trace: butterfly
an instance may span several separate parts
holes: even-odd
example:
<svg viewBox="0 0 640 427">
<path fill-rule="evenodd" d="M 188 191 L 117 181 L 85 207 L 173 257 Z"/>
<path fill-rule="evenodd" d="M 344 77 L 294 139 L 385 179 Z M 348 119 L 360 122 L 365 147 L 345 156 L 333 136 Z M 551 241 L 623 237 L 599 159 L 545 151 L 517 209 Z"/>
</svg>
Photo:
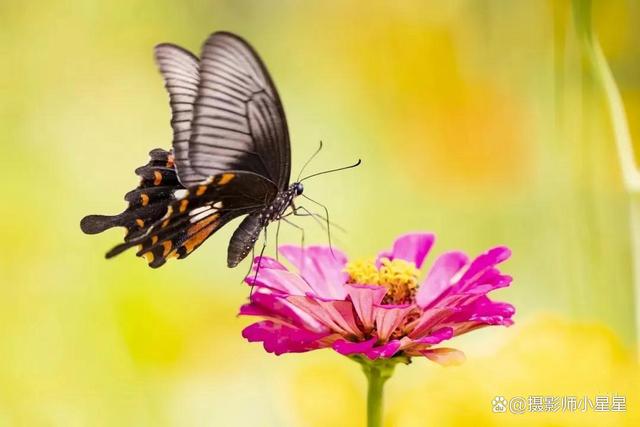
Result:
<svg viewBox="0 0 640 427">
<path fill-rule="evenodd" d="M 301 180 L 290 184 L 291 160 L 290 140 L 284 110 L 275 86 L 263 62 L 250 44 L 237 35 L 227 32 L 215 32 L 205 41 L 200 58 L 173 43 L 155 46 L 155 60 L 169 94 L 172 117 L 173 141 L 171 150 L 155 149 L 149 153 L 150 162 L 134 171 L 141 178 L 139 186 L 125 195 L 129 208 L 115 216 L 91 215 L 82 218 L 81 228 L 84 233 L 96 234 L 115 226 L 127 227 L 124 242 L 114 247 L 105 257 L 110 258 L 132 247 L 138 247 L 137 255 L 146 257 L 150 267 L 160 267 L 170 258 L 185 258 L 198 248 L 205 240 L 234 218 L 246 215 L 232 235 L 228 246 L 227 265 L 234 268 L 251 252 L 261 232 L 271 222 L 284 218 L 288 209 L 298 212 L 293 200 L 305 191 Z"/>
</svg>

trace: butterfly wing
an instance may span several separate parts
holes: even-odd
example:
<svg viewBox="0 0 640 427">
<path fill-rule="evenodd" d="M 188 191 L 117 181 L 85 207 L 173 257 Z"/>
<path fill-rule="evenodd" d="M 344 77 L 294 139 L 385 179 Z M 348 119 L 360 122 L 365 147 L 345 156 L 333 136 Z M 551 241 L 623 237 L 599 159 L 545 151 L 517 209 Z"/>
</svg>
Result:
<svg viewBox="0 0 640 427">
<path fill-rule="evenodd" d="M 228 222 L 236 217 L 260 210 L 264 207 L 266 199 L 272 199 L 278 190 L 270 181 L 255 173 L 243 171 L 228 171 L 221 174 L 216 174 L 205 181 L 188 188 L 173 201 L 169 205 L 164 215 L 146 229 L 144 234 L 129 240 L 115 247 L 106 255 L 108 259 L 132 247 L 139 246 L 138 256 L 145 256 L 150 266 L 155 268 L 164 264 L 171 257 L 184 258 L 189 255 L 209 237 Z"/>
<path fill-rule="evenodd" d="M 149 153 L 150 159 L 147 164 L 136 169 L 136 174 L 141 178 L 139 186 L 125 195 L 125 199 L 129 204 L 127 209 L 118 215 L 109 216 L 103 215 L 88 215 L 81 220 L 81 230 L 87 234 L 96 234 L 116 226 L 121 226 L 127 229 L 124 241 L 129 241 L 144 234 L 149 226 L 164 216 L 168 206 L 173 200 L 173 193 L 184 188 L 177 179 L 173 157 L 170 152 L 160 149 L 154 149 Z"/>
<path fill-rule="evenodd" d="M 250 45 L 237 35 L 225 32 L 218 32 L 211 35 L 204 44 L 200 62 L 200 81 L 194 109 L 188 152 L 190 165 L 198 173 L 205 176 L 213 175 L 229 170 L 242 170 L 256 173 L 270 180 L 282 191 L 288 186 L 291 166 L 290 144 L 285 114 L 276 89 L 262 61 Z"/>
<path fill-rule="evenodd" d="M 199 59 L 190 52 L 178 46 L 170 44 L 160 44 L 154 48 L 154 57 L 159 70 L 165 82 L 165 87 L 169 93 L 172 116 L 171 124 L 173 131 L 173 150 L 178 178 L 183 185 L 187 186 L 206 179 L 208 175 L 202 175 L 192 169 L 189 163 L 188 151 L 189 141 L 191 134 L 191 124 L 194 113 L 194 105 L 198 92 L 198 87 L 200 82 Z"/>
<path fill-rule="evenodd" d="M 175 45 L 163 44 L 156 47 L 155 58 L 169 93 L 172 112 L 173 153 L 158 149 L 151 152 L 151 162 L 135 171 L 142 179 L 140 186 L 125 196 L 130 205 L 123 213 L 114 216 L 92 215 L 83 218 L 81 226 L 84 233 L 95 234 L 115 226 L 127 227 L 125 242 L 112 249 L 106 257 L 114 256 L 131 247 L 140 246 L 137 256 L 146 256 L 151 267 L 159 267 L 170 257 L 185 258 L 212 234 L 233 218 L 247 214 L 256 236 L 262 225 L 256 222 L 256 215 L 251 215 L 271 203 L 278 193 L 288 187 L 291 165 L 290 144 L 285 114 L 276 89 L 262 61 L 248 43 L 238 36 L 223 31 L 211 35 L 204 44 L 201 62 L 191 53 Z M 239 263 L 242 250 L 229 248 L 229 256 Z M 241 226 L 234 235 L 246 229 Z"/>
</svg>

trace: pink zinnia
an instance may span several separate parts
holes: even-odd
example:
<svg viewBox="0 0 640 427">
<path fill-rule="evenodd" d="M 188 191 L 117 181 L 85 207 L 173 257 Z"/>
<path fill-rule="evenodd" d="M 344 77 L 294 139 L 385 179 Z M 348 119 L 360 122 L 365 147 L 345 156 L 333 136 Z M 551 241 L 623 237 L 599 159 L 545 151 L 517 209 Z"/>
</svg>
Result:
<svg viewBox="0 0 640 427">
<path fill-rule="evenodd" d="M 493 325 L 511 326 L 515 309 L 511 304 L 491 301 L 486 295 L 490 291 L 510 285 L 511 277 L 500 272 L 495 266 L 510 257 L 510 250 L 505 247 L 492 248 L 471 261 L 464 253 L 454 251 L 441 254 L 435 261 L 423 280 L 419 279 L 421 267 L 434 242 L 434 234 L 414 233 L 400 236 L 389 251 L 383 251 L 375 259 L 350 261 L 340 250 L 317 246 L 303 248 L 287 245 L 279 246 L 280 253 L 298 270 L 294 273 L 273 258 L 265 257 L 254 262 L 254 270 L 260 262 L 258 274 L 250 274 L 245 281 L 254 286 L 249 303 L 241 308 L 240 314 L 258 316 L 263 319 L 243 329 L 243 337 L 252 342 L 262 342 L 267 352 L 279 354 L 331 348 L 343 355 L 365 357 L 372 360 L 402 356 L 406 357 L 423 356 L 442 364 L 455 364 L 464 360 L 464 354 L 456 349 L 435 346 L 448 339 L 482 327 Z"/>
</svg>

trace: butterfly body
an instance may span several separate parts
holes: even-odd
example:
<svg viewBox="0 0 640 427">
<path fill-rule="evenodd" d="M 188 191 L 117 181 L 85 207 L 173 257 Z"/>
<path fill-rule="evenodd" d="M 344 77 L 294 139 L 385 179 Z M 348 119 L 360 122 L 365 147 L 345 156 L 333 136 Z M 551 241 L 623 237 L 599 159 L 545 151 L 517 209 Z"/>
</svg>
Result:
<svg viewBox="0 0 640 427">
<path fill-rule="evenodd" d="M 269 222 L 277 220 L 281 218 L 289 207 L 293 205 L 294 198 L 302 194 L 303 188 L 301 183 L 294 183 L 285 191 L 279 193 L 270 205 L 265 207 L 260 213 L 259 217 Z"/>
<path fill-rule="evenodd" d="M 270 222 L 276 221 L 282 219 L 285 215 L 288 208 L 294 206 L 293 202 L 296 197 L 302 194 L 303 190 L 302 183 L 295 182 L 285 191 L 278 193 L 271 203 L 260 211 L 249 215 L 240 225 L 232 237 L 229 245 L 227 265 L 233 269 L 242 259 L 244 259 L 253 248 L 258 238 L 261 231 L 267 227 Z"/>
<path fill-rule="evenodd" d="M 189 255 L 209 237 L 234 218 L 245 216 L 229 242 L 228 265 L 233 268 L 251 251 L 261 232 L 269 223 L 281 219 L 302 189 L 302 183 L 289 184 L 291 165 L 290 143 L 285 115 L 278 93 L 264 64 L 252 47 L 242 37 L 226 32 L 216 32 L 205 41 L 200 58 L 174 44 L 161 44 L 155 47 L 155 58 L 170 96 L 172 115 L 173 142 L 171 151 L 152 149 L 150 163 L 135 170 L 141 178 L 139 186 L 124 197 L 130 204 L 124 212 L 115 216 L 89 215 L 80 222 L 84 233 L 95 234 L 115 226 L 127 227 L 126 240 L 107 253 L 108 258 L 133 247 L 138 247 L 137 255 L 146 257 L 150 267 L 159 267 L 172 257 L 183 258 Z"/>
</svg>

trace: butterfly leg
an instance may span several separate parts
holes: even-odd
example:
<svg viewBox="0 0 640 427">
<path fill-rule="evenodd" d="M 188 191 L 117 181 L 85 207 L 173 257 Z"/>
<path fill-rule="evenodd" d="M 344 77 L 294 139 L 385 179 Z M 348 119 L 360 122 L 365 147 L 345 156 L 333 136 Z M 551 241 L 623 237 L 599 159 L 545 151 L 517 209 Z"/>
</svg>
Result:
<svg viewBox="0 0 640 427">
<path fill-rule="evenodd" d="M 263 246 L 262 246 L 258 260 L 254 277 L 254 284 L 257 279 L 257 276 L 259 272 L 261 264 L 263 254 L 264 254 L 267 244 L 267 227 L 264 227 L 264 237 Z"/>
<path fill-rule="evenodd" d="M 275 240 L 276 238 L 276 243 L 275 247 L 276 249 L 275 254 L 276 252 L 276 260 L 279 261 L 279 250 L 278 252 L 279 244 L 279 235 L 281 223 L 281 220 L 278 220 L 277 222 L 276 235 Z"/>
<path fill-rule="evenodd" d="M 319 213 L 312 212 L 303 206 L 297 206 L 291 214 L 302 217 L 313 217 L 317 220 L 320 220 L 324 223 L 320 224 L 323 229 L 326 229 L 327 218 Z M 330 220 L 329 225 L 335 228 L 342 232 L 346 232 L 346 229 L 338 224 Z"/>
<path fill-rule="evenodd" d="M 251 260 L 251 261 L 249 264 L 249 269 L 247 273 L 243 279 L 242 279 L 241 283 L 245 281 L 247 277 L 251 274 L 253 268 L 253 264 L 255 253 L 255 247 L 252 247 Z M 251 286 L 250 295 L 253 293 L 254 283 L 252 283 Z"/>
<path fill-rule="evenodd" d="M 324 209 L 326 215 L 324 219 L 326 220 L 327 231 L 329 247 L 332 254 L 335 256 L 333 249 L 330 229 L 331 223 L 329 217 L 329 212 L 327 207 L 319 202 L 316 201 L 303 194 L 301 196 L 310 201 L 318 205 Z M 294 216 L 298 208 L 294 207 Z M 317 220 L 317 218 L 313 215 L 311 216 Z M 305 207 L 305 209 L 309 214 L 310 213 Z"/>
<path fill-rule="evenodd" d="M 297 229 L 301 232 L 301 253 L 300 251 L 301 256 L 300 265 L 303 266 L 304 257 L 305 239 L 305 232 L 303 227 L 301 227 L 294 223 L 288 220 L 284 217 L 280 218 L 288 224 Z"/>
<path fill-rule="evenodd" d="M 304 228 L 288 220 L 284 217 L 280 218 L 288 224 L 297 229 L 301 232 L 301 247 L 304 248 L 305 240 L 305 233 Z"/>
</svg>

